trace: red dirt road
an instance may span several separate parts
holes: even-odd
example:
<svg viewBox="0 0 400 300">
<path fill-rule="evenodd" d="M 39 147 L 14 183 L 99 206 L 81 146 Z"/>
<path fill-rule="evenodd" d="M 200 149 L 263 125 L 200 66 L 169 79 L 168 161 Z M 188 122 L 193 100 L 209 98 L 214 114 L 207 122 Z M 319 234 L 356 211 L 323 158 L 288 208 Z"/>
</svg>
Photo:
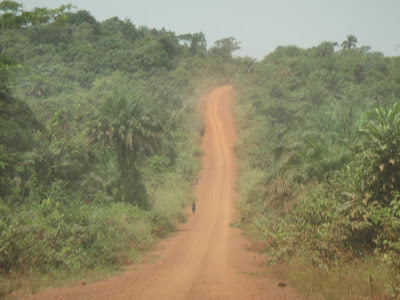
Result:
<svg viewBox="0 0 400 300">
<path fill-rule="evenodd" d="M 258 254 L 245 250 L 250 244 L 241 235 L 239 230 L 230 226 L 235 214 L 235 198 L 234 185 L 236 177 L 233 148 L 235 141 L 235 129 L 231 112 L 232 108 L 233 90 L 232 86 L 225 86 L 216 89 L 201 99 L 201 106 L 207 127 L 202 142 L 204 152 L 203 167 L 199 179 L 199 184 L 195 188 L 198 201 L 195 215 L 190 217 L 174 236 L 161 242 L 160 249 L 155 252 L 160 258 L 155 262 L 139 263 L 132 266 L 120 275 L 112 277 L 104 281 L 91 283 L 81 286 L 53 289 L 41 292 L 30 297 L 34 299 L 195 299 L 300 299 L 289 287 L 278 287 L 276 281 L 256 275 L 265 268 L 263 259 Z"/>
</svg>

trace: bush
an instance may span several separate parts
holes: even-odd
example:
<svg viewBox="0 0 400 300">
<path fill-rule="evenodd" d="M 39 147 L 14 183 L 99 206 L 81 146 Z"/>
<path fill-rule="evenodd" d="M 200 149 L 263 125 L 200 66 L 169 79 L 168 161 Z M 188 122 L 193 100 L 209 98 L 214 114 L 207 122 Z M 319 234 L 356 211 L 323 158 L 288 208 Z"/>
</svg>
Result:
<svg viewBox="0 0 400 300">
<path fill-rule="evenodd" d="M 378 108 L 371 112 L 367 113 L 361 129 L 364 134 L 364 138 L 362 146 L 363 153 L 362 157 L 364 164 L 364 173 L 366 184 L 366 196 L 369 202 L 376 201 L 384 205 L 389 205 L 396 192 L 400 191 L 400 107 L 398 102 L 388 109 Z"/>
<path fill-rule="evenodd" d="M 132 245 L 140 245 L 143 249 L 149 246 L 155 241 L 152 231 L 151 214 L 136 207 L 122 203 L 113 203 L 108 206 L 87 205 L 79 202 L 72 202 L 68 204 L 61 204 L 51 199 L 46 199 L 40 204 L 25 210 L 15 211 L 10 214 L 0 222 L 0 236 L 1 240 L 0 257 L 1 270 L 3 274 L 13 271 L 22 273 L 30 271 L 48 272 L 53 269 L 66 269 L 71 272 L 77 272 L 83 268 L 92 268 L 102 265 L 120 264 L 121 260 L 121 254 L 128 255 Z M 2 214 L 6 214 L 6 210 L 2 209 Z"/>
</svg>

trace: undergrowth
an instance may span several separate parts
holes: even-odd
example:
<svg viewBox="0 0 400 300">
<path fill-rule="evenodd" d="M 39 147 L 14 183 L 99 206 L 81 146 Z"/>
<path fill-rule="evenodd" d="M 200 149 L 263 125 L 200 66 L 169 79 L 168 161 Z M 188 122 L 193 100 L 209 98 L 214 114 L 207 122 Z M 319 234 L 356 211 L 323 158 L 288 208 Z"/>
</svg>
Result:
<svg viewBox="0 0 400 300">
<path fill-rule="evenodd" d="M 199 111 L 194 107 L 187 118 L 191 122 L 197 119 L 196 126 L 188 126 L 192 129 L 182 133 L 178 143 L 179 152 L 175 168 L 168 167 L 159 156 L 150 157 L 141 170 L 152 209 L 146 210 L 130 203 L 116 202 L 106 193 L 99 193 L 92 202 L 86 202 L 75 198 L 71 195 L 65 194 L 61 203 L 58 198 L 48 198 L 39 203 L 32 201 L 22 206 L 9 207 L 0 200 L 0 298 L 15 291 L 33 293 L 45 287 L 79 283 L 82 278 L 89 281 L 98 280 L 120 271 L 122 266 L 140 260 L 157 242 L 161 238 L 167 237 L 179 223 L 186 221 L 186 208 L 189 202 L 193 201 L 192 189 L 190 183 L 196 175 L 200 167 L 200 158 L 202 154 L 200 147 L 200 139 L 203 126 Z"/>
</svg>

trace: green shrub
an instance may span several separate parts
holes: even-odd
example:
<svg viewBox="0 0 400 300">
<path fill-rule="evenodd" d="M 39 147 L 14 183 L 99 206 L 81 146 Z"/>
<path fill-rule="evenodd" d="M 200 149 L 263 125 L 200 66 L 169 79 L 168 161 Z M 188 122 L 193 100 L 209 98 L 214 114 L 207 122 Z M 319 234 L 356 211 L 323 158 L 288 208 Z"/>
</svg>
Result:
<svg viewBox="0 0 400 300">
<path fill-rule="evenodd" d="M 396 192 L 400 191 L 400 107 L 398 102 L 388 109 L 378 108 L 371 112 L 367 113 L 361 128 L 365 138 L 362 145 L 363 151 L 362 157 L 364 164 L 364 170 L 366 185 L 366 195 L 369 202 L 377 201 L 384 205 L 389 205 Z"/>
<path fill-rule="evenodd" d="M 46 199 L 39 205 L 23 210 L 11 213 L 8 218 L 2 220 L 0 224 L 1 237 L 0 260 L 3 274 L 11 271 L 24 273 L 30 271 L 48 272 L 53 269 L 66 269 L 72 272 L 77 272 L 83 268 L 92 268 L 103 265 L 120 264 L 122 255 L 128 255 L 132 245 L 139 245 L 143 248 L 149 247 L 155 240 L 152 234 L 152 218 L 150 214 L 134 206 L 122 203 L 113 203 L 108 206 L 88 205 L 78 202 L 73 202 L 69 204 L 61 204 L 51 199 Z"/>
</svg>

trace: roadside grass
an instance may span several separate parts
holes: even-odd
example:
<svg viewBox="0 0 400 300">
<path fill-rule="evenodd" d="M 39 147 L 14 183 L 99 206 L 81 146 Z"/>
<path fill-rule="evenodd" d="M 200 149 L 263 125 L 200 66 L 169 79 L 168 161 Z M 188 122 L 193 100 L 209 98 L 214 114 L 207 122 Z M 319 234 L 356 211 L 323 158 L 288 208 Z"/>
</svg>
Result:
<svg viewBox="0 0 400 300">
<path fill-rule="evenodd" d="M 241 192 L 239 194 L 238 205 L 240 212 L 240 220 L 237 220 L 242 224 L 248 224 L 252 218 L 253 214 L 254 207 L 259 207 L 259 209 L 262 209 L 262 203 L 253 203 L 260 201 L 259 193 L 262 193 L 255 187 L 258 187 L 262 181 L 264 177 L 264 173 L 260 170 L 248 168 L 248 167 L 241 165 L 239 171 L 240 175 L 238 178 L 236 185 L 236 189 Z"/>
<path fill-rule="evenodd" d="M 326 299 L 330 300 L 349 299 L 399 299 L 399 288 L 392 284 L 399 275 L 395 269 L 383 264 L 374 257 L 367 257 L 361 260 L 355 260 L 351 262 L 339 263 L 335 266 L 327 270 L 322 269 L 315 266 L 304 258 L 291 258 L 283 263 L 274 265 L 269 268 L 269 273 L 273 276 L 286 281 L 296 288 L 298 291 L 309 299 Z"/>
<path fill-rule="evenodd" d="M 101 266 L 91 269 L 84 268 L 74 273 L 64 269 L 53 269 L 44 274 L 35 272 L 23 273 L 14 273 L 0 277 L 0 299 L 13 299 L 38 293 L 41 290 L 56 288 L 90 284 L 88 283 L 104 280 L 112 276 L 115 276 L 127 270 L 139 270 L 139 268 L 134 266 L 133 263 L 150 262 L 156 262 L 160 257 L 148 251 L 155 247 L 156 243 L 149 248 L 143 249 L 134 245 L 122 258 L 120 264 L 116 265 Z"/>
<path fill-rule="evenodd" d="M 19 274 L 17 273 L 6 276 L 0 277 L 0 299 L 11 299 L 34 294 L 41 290 L 51 288 L 62 287 L 85 284 L 96 281 L 99 281 L 111 276 L 116 275 L 124 270 L 120 267 L 112 266 L 102 266 L 94 269 L 82 269 L 80 272 L 72 273 L 65 270 L 52 270 L 45 274 L 35 273 L 36 272 Z"/>
<path fill-rule="evenodd" d="M 186 214 L 186 208 L 191 199 L 193 199 L 193 196 L 191 192 L 191 186 L 186 182 L 181 180 L 180 176 L 176 174 L 169 174 L 166 183 L 162 186 L 152 191 L 150 195 L 154 202 L 153 207 L 155 213 L 161 215 L 165 218 L 169 220 L 174 220 L 180 222 L 185 222 L 187 217 Z"/>
</svg>

